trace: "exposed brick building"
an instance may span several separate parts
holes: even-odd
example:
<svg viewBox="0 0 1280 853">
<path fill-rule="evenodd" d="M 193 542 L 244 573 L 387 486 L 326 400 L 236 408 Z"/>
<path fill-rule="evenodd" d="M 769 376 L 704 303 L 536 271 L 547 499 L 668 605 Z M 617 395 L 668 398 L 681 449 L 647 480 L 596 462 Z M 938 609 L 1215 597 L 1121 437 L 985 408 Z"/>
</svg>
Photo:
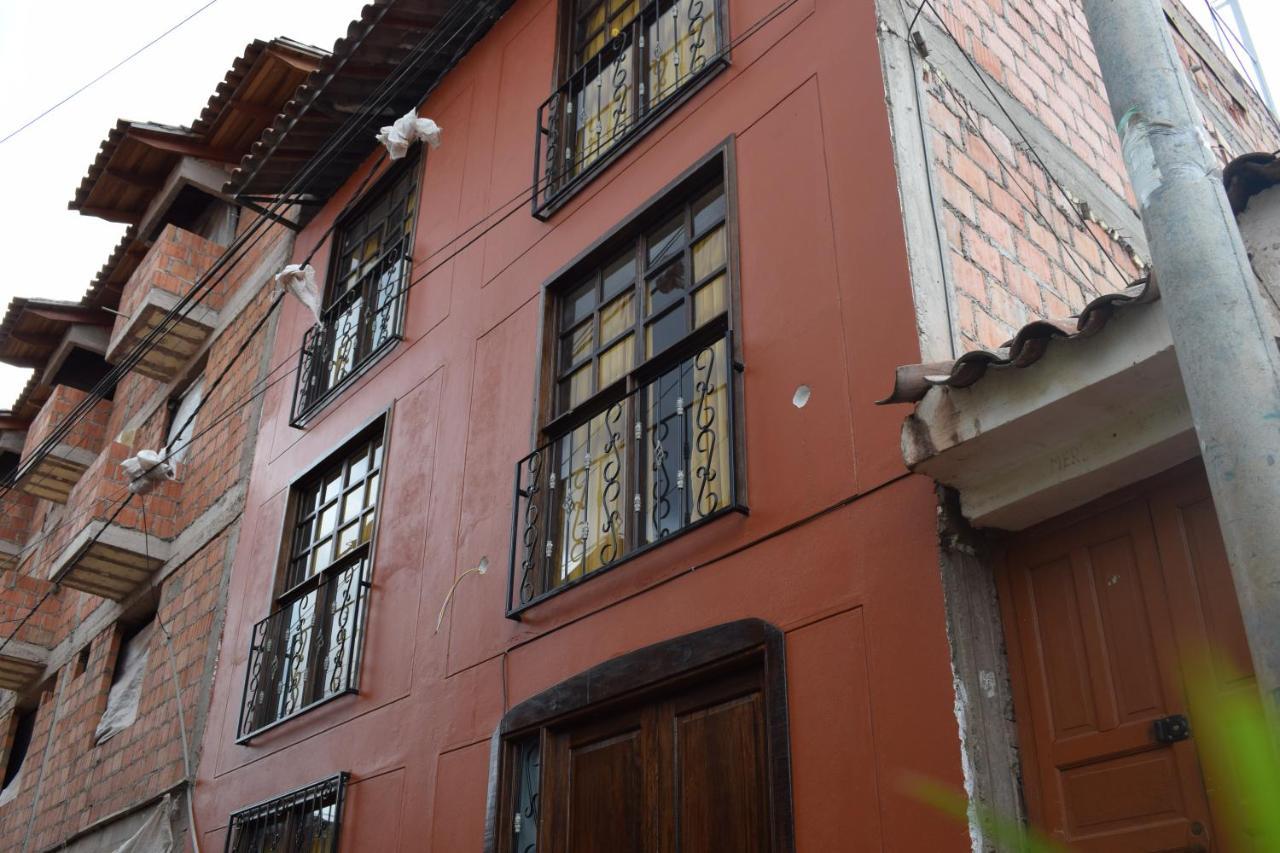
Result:
<svg viewBox="0 0 1280 853">
<path fill-rule="evenodd" d="M 217 657 L 229 563 L 238 539 L 250 462 L 273 323 L 261 324 L 271 303 L 273 277 L 291 253 L 293 231 L 274 222 L 249 241 L 256 215 L 220 191 L 228 170 L 324 54 L 301 44 L 278 40 L 251 43 L 190 128 L 121 121 L 109 134 L 70 206 L 81 213 L 128 224 L 127 232 L 81 302 L 15 299 L 0 325 L 0 359 L 35 371 L 23 394 L 2 419 L 5 483 L 0 541 L 8 563 L 0 587 L 0 616 L 4 621 L 0 668 L 4 779 L 0 800 L 0 850 L 112 851 L 136 835 L 134 850 L 180 849 L 190 835 L 184 805 L 204 726 Z M 122 462 L 142 450 L 169 447 L 177 478 L 131 500 Z M 165 315 L 205 280 L 207 295 L 164 324 Z M 93 391 L 114 365 L 132 366 L 102 394 Z M 221 258 L 235 245 L 234 263 Z"/>
</svg>

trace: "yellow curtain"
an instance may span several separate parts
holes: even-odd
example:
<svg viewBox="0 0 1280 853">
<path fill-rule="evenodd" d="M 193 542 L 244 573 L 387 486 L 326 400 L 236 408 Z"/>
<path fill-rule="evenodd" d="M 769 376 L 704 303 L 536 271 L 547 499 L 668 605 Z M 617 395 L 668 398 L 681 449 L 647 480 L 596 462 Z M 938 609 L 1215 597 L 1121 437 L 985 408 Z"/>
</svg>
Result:
<svg viewBox="0 0 1280 853">
<path fill-rule="evenodd" d="M 714 0 L 677 0 L 671 8 L 660 13 L 655 23 L 648 25 L 651 57 L 648 86 L 648 102 L 651 107 L 678 90 L 689 78 L 703 69 L 717 51 L 718 39 Z"/>
</svg>

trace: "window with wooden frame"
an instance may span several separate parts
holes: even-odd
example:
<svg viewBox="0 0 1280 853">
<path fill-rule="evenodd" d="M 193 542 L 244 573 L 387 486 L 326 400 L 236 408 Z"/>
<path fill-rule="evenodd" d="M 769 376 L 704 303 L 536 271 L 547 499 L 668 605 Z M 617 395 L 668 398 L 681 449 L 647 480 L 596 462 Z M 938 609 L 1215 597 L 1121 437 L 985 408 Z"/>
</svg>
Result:
<svg viewBox="0 0 1280 853">
<path fill-rule="evenodd" d="M 294 487 L 290 502 L 287 552 L 272 613 L 254 627 L 239 728 L 240 740 L 336 696 L 355 691 L 358 683 L 359 661 L 384 456 L 384 425 L 381 419 Z"/>
<path fill-rule="evenodd" d="M 633 652 L 600 665 L 517 706 L 505 716 L 495 737 L 497 774 L 492 778 L 486 853 L 537 853 L 540 849 L 562 853 L 722 853 L 789 853 L 793 848 L 782 634 L 759 620 L 745 620 L 713 628 Z"/>
<path fill-rule="evenodd" d="M 347 775 L 343 773 L 235 813 L 230 816 L 225 853 L 337 853 Z"/>
<path fill-rule="evenodd" d="M 734 426 L 735 357 L 731 335 L 734 283 L 731 229 L 723 155 L 718 155 L 665 197 L 547 288 L 541 413 L 543 445 L 518 464 L 509 614 L 694 525 L 740 507 L 738 500 Z"/>
<path fill-rule="evenodd" d="M 577 180 L 616 154 L 691 92 L 714 71 L 726 65 L 722 0 L 561 0 L 560 86 L 539 111 L 538 165 L 539 186 L 534 198 L 534 215 L 547 216 Z"/>
<path fill-rule="evenodd" d="M 321 407 L 365 367 L 377 360 L 401 335 L 406 290 L 408 286 L 420 171 L 412 161 L 397 165 L 352 212 L 343 218 L 334 236 L 332 260 L 321 321 L 306 334 L 301 351 L 292 420 L 296 426 Z"/>
</svg>

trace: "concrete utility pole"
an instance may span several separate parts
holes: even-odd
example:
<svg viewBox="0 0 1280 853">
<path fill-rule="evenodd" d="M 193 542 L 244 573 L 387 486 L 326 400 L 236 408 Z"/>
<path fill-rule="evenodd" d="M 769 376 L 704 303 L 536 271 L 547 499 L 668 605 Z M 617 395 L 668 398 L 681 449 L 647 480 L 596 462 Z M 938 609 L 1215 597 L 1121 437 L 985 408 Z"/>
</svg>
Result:
<svg viewBox="0 0 1280 853">
<path fill-rule="evenodd" d="M 1201 118 L 1158 0 L 1084 0 L 1084 5 L 1140 211 L 1235 582 L 1258 682 L 1274 720 L 1280 703 L 1280 351 L 1269 331 L 1269 319 L 1212 155 L 1203 141 Z"/>
</svg>

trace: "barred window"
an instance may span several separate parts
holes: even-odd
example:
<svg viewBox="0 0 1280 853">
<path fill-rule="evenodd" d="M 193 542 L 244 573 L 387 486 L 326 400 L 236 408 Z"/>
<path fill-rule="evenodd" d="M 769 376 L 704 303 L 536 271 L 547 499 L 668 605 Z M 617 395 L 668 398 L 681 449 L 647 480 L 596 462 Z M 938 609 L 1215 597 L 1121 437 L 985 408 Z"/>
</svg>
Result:
<svg viewBox="0 0 1280 853">
<path fill-rule="evenodd" d="M 723 67 L 727 62 L 719 0 L 563 0 L 562 15 L 561 60 L 563 71 L 561 84 L 539 110 L 538 165 L 539 192 L 534 197 L 534 213 L 540 217 L 584 174 L 626 145 L 681 100 L 677 96 L 694 90 L 695 84 L 708 78 L 707 72 Z"/>
<path fill-rule="evenodd" d="M 305 335 L 299 359 L 298 378 L 291 421 L 296 427 L 345 387 L 363 368 L 373 363 L 400 339 L 416 215 L 419 170 L 412 162 L 398 165 L 340 225 L 335 236 L 335 251 L 326 290 L 325 308 L 318 324 Z"/>
<path fill-rule="evenodd" d="M 383 461 L 384 441 L 381 422 L 293 489 L 290 547 L 273 613 L 255 626 L 240 734 L 242 741 L 262 729 L 336 695 L 353 691 L 357 683 L 360 646 Z"/>
<path fill-rule="evenodd" d="M 548 335 L 543 430 L 547 443 L 519 464 L 515 526 L 517 543 L 509 613 L 690 526 L 737 507 L 732 422 L 731 272 L 728 210 L 722 161 L 717 159 L 680 185 L 666 202 L 643 214 L 592 258 L 549 286 Z"/>
<path fill-rule="evenodd" d="M 266 802 L 239 811 L 231 815 L 225 849 L 226 853 L 336 853 L 337 849 L 347 775 L 343 773 Z"/>
</svg>

